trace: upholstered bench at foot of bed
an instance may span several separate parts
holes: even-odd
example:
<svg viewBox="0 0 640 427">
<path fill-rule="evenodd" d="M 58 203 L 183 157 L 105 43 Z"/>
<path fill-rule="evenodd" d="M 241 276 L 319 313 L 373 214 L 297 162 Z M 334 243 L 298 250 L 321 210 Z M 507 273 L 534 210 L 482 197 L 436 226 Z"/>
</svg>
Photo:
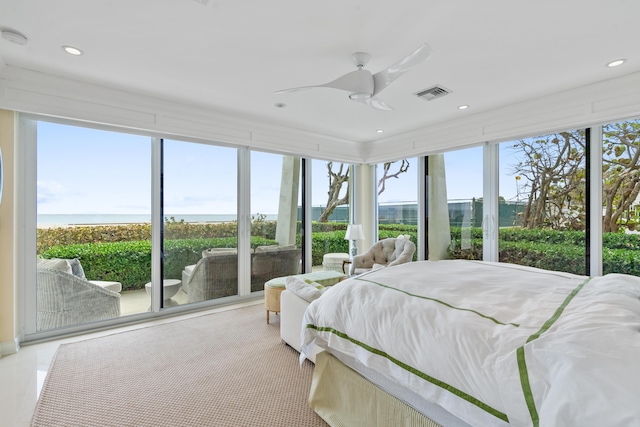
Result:
<svg viewBox="0 0 640 427">
<path fill-rule="evenodd" d="M 280 295 L 280 307 L 281 311 L 280 326 L 280 336 L 283 341 L 299 352 L 301 348 L 301 334 L 304 312 L 310 303 L 299 297 L 292 292 L 285 290 Z M 315 347 L 313 353 L 306 357 L 315 364 L 315 356 L 323 349 Z"/>
<path fill-rule="evenodd" d="M 346 278 L 346 275 L 335 271 L 318 271 L 316 272 L 278 277 L 272 279 L 266 282 L 264 287 L 265 293 L 266 324 L 269 324 L 269 313 L 274 311 L 277 315 L 281 311 L 280 302 L 280 294 L 285 288 L 285 284 L 287 277 L 296 277 L 317 283 L 323 286 L 331 286 Z"/>
</svg>

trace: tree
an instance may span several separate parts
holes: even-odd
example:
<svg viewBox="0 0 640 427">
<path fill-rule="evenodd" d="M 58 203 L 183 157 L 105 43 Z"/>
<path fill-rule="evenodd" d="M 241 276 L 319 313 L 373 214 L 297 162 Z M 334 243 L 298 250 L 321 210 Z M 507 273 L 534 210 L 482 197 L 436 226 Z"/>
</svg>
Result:
<svg viewBox="0 0 640 427">
<path fill-rule="evenodd" d="M 327 162 L 329 184 L 328 197 L 326 207 L 319 217 L 317 222 L 328 222 L 328 219 L 337 206 L 349 204 L 349 167 L 343 163 L 340 163 L 335 172 L 333 169 L 333 162 Z M 404 159 L 399 163 L 397 172 L 391 172 L 391 166 L 399 161 L 389 162 L 383 163 L 383 175 L 378 181 L 378 196 L 386 189 L 385 183 L 387 179 L 398 178 L 400 174 L 407 172 L 410 165 L 408 160 Z M 346 190 L 341 198 L 342 188 L 346 183 Z"/>
<path fill-rule="evenodd" d="M 585 192 L 584 183 L 586 174 L 584 165 L 585 147 L 584 131 L 573 131 L 555 134 L 533 140 L 521 140 L 513 146 L 523 154 L 523 160 L 514 166 L 513 172 L 522 175 L 525 179 L 524 187 L 529 193 L 524 215 L 524 227 L 531 228 L 543 227 L 558 228 L 584 229 L 585 207 Z M 603 125 L 602 157 L 603 161 L 603 232 L 617 232 L 623 227 L 634 229 L 639 221 L 633 209 L 637 204 L 640 193 L 640 120 L 635 120 Z M 593 141 L 593 147 L 597 147 L 599 142 Z"/>
<path fill-rule="evenodd" d="M 523 228 L 581 229 L 584 227 L 585 209 L 585 168 L 584 164 L 585 142 L 584 133 L 579 131 L 554 134 L 536 139 L 520 140 L 513 147 L 522 152 L 524 159 L 514 166 L 513 172 L 525 178 L 524 189 L 529 191 L 523 219 Z"/>
<path fill-rule="evenodd" d="M 337 206 L 349 204 L 349 167 L 343 163 L 340 163 L 337 171 L 333 171 L 333 162 L 327 162 L 328 175 L 329 181 L 328 200 L 325 208 L 318 219 L 318 222 L 328 222 L 328 218 Z M 346 182 L 346 191 L 341 198 L 340 195 L 342 187 Z"/>
<path fill-rule="evenodd" d="M 603 232 L 618 232 L 621 225 L 634 229 L 636 224 L 635 218 L 629 215 L 630 209 L 636 202 L 640 189 L 640 121 L 635 120 L 611 124 L 603 126 L 603 201 L 604 205 Z"/>
</svg>

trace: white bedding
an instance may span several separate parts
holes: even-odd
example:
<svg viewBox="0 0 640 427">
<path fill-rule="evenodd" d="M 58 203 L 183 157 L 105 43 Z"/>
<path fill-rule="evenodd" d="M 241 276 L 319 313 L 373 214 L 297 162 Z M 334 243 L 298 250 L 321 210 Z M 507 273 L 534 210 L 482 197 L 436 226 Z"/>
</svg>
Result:
<svg viewBox="0 0 640 427">
<path fill-rule="evenodd" d="M 501 263 L 453 260 L 414 262 L 375 271 L 338 283 L 310 305 L 305 314 L 302 353 L 310 353 L 315 344 L 351 356 L 364 365 L 405 386 L 474 426 L 640 426 L 640 277 L 617 275 L 591 278 Z"/>
</svg>

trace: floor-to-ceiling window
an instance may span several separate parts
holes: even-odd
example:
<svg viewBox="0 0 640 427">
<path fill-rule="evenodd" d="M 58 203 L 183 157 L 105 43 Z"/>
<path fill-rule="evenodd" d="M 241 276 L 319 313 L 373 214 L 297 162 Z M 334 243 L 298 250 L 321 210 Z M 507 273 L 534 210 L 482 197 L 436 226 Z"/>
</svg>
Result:
<svg viewBox="0 0 640 427">
<path fill-rule="evenodd" d="M 203 301 L 238 295 L 238 260 L 237 181 L 238 149 L 173 140 L 164 140 L 162 150 L 162 201 L 164 229 L 163 250 L 163 289 L 165 306 Z"/>
<path fill-rule="evenodd" d="M 586 182 L 586 143 L 585 130 L 570 130 L 551 134 L 508 142 L 500 144 L 499 197 L 498 209 L 499 253 L 500 261 L 580 274 L 586 274 L 586 219 L 587 205 Z"/>
<path fill-rule="evenodd" d="M 408 158 L 376 165 L 376 189 L 378 205 L 378 240 L 401 235 L 409 235 L 411 240 L 417 245 L 418 203 L 418 183 L 417 179 L 418 169 L 418 158 Z"/>
<path fill-rule="evenodd" d="M 301 270 L 301 236 L 300 229 L 301 221 L 298 221 L 301 178 L 301 158 L 278 155 L 253 151 L 251 157 L 251 291 L 263 290 L 265 282 L 273 278 L 298 274 Z"/>
<path fill-rule="evenodd" d="M 448 247 L 448 257 L 454 259 L 483 259 L 483 234 L 482 230 L 483 212 L 483 146 L 446 152 L 440 155 L 430 156 L 431 160 L 428 170 L 430 194 L 429 201 L 429 209 L 430 235 L 436 234 L 429 237 L 429 250 L 441 255 L 437 259 L 445 257 L 443 253 Z"/>
<path fill-rule="evenodd" d="M 25 140 L 34 153 L 24 156 L 29 170 L 35 170 L 30 198 L 38 199 L 27 204 L 30 213 L 37 211 L 37 227 L 25 248 L 38 253 L 26 257 L 38 260 L 37 273 L 26 273 L 27 282 L 39 284 L 24 294 L 28 302 L 26 335 L 30 336 L 55 329 L 75 326 L 199 302 L 232 298 L 262 291 L 267 279 L 301 272 L 301 159 L 209 144 L 142 136 L 74 125 L 23 119 Z M 349 215 L 334 220 L 346 206 L 341 206 L 327 221 L 343 232 Z M 348 173 L 343 182 L 337 168 L 336 183 L 340 197 L 348 191 Z M 317 194 L 326 194 L 331 185 L 319 178 L 318 185 L 327 187 Z M 330 171 L 330 165 L 324 162 L 320 171 Z M 341 251 L 332 242 L 328 250 Z M 344 237 L 332 240 L 345 245 Z"/>
<path fill-rule="evenodd" d="M 603 273 L 621 273 L 640 276 L 640 135 L 640 120 L 635 119 L 607 124 L 602 127 L 602 172 L 603 192 L 602 251 Z M 591 141 L 595 150 L 600 147 L 600 141 Z"/>
<path fill-rule="evenodd" d="M 36 279 L 37 331 L 41 331 L 143 312 L 150 306 L 144 288 L 151 275 L 150 220 L 151 216 L 150 171 L 151 138 L 128 134 L 46 122 L 37 122 L 37 206 L 37 250 L 38 262 Z"/>
<path fill-rule="evenodd" d="M 313 270 L 324 269 L 342 271 L 342 261 L 339 255 L 325 257 L 326 254 L 340 254 L 347 259 L 349 251 L 349 242 L 344 239 L 350 217 L 349 204 L 349 195 L 351 178 L 350 173 L 351 169 L 349 163 L 331 162 L 320 160 L 311 160 L 311 167 L 312 190 L 311 199 L 312 234 L 311 263 Z"/>
</svg>

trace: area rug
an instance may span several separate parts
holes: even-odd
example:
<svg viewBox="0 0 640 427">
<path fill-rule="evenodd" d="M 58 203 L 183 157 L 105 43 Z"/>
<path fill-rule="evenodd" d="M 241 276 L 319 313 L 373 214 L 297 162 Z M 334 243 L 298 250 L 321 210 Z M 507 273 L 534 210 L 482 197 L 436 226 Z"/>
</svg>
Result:
<svg viewBox="0 0 640 427">
<path fill-rule="evenodd" d="M 263 304 L 246 307 L 121 333 L 60 346 L 52 362 L 32 419 L 32 426 L 294 426 L 327 426 L 325 422 L 310 409 L 307 402 L 314 364 L 306 361 L 300 366 L 298 359 L 299 354 L 280 340 L 278 318 L 266 325 Z"/>
</svg>

